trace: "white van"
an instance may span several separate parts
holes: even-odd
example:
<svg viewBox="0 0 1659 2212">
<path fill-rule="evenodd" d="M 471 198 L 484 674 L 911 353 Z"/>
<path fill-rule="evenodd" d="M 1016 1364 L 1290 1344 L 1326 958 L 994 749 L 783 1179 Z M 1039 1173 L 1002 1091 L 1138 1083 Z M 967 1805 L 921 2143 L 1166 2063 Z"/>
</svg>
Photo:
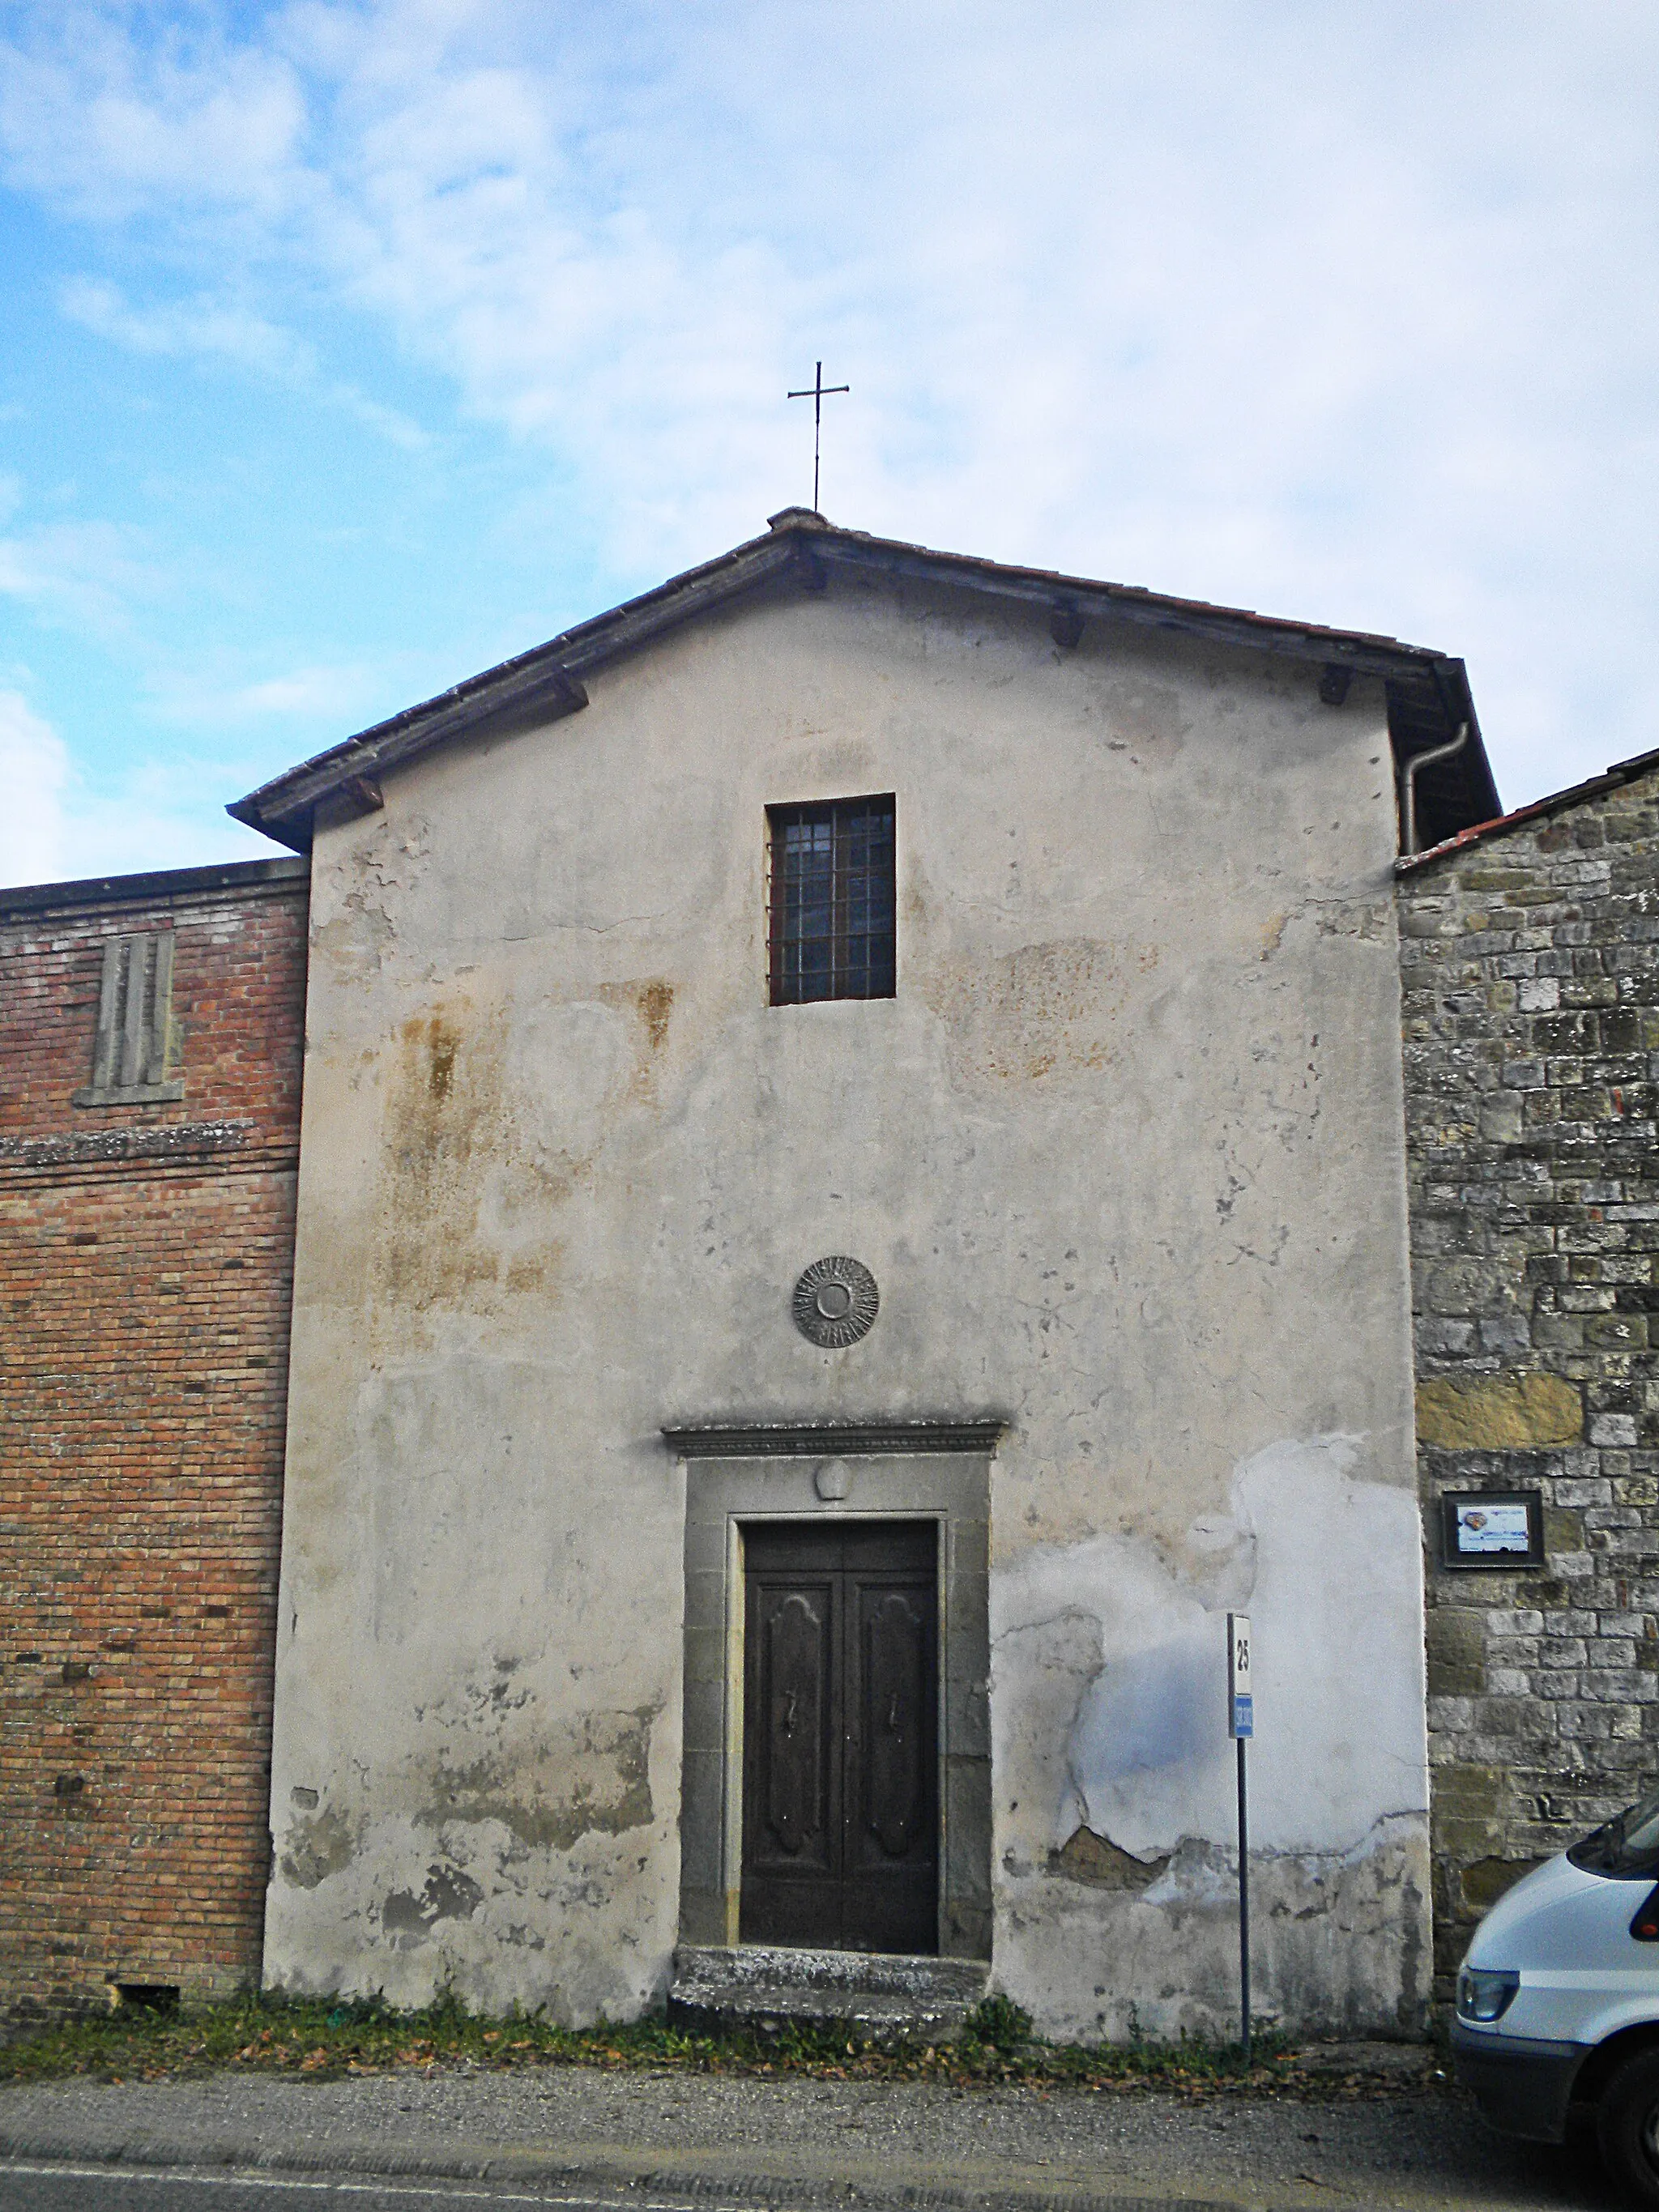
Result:
<svg viewBox="0 0 1659 2212">
<path fill-rule="evenodd" d="M 1562 2141 L 1572 2107 L 1593 2113 L 1601 2149 L 1611 2175 L 1640 2203 L 1659 2208 L 1659 1790 L 1523 1878 L 1502 1898 L 1480 1923 L 1458 1977 L 1453 2045 L 1457 2077 L 1474 2092 L 1486 2119 L 1506 2133 L 1538 2141 Z"/>
</svg>

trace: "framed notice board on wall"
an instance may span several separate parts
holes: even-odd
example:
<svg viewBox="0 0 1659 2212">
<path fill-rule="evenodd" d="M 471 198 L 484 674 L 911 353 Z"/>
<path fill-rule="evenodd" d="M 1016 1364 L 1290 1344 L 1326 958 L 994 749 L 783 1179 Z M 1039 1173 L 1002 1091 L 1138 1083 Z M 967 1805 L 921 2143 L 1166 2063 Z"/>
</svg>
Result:
<svg viewBox="0 0 1659 2212">
<path fill-rule="evenodd" d="M 1509 1571 L 1541 1567 L 1545 1565 L 1541 1498 L 1536 1491 L 1485 1491 L 1452 1493 L 1443 1495 L 1443 1564 L 1449 1569 Z"/>
</svg>

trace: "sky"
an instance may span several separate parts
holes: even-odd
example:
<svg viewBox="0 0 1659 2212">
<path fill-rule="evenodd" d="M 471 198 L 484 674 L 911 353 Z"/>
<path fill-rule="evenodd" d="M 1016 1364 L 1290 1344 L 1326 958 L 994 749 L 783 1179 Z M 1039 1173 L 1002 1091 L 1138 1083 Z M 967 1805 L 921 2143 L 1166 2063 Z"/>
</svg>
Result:
<svg viewBox="0 0 1659 2212">
<path fill-rule="evenodd" d="M 1659 10 L 1648 0 L 0 0 L 0 882 L 24 882 L 249 857 L 273 849 L 222 808 L 286 766 L 763 529 L 768 513 L 811 497 L 811 408 L 783 395 L 826 364 L 823 511 L 848 527 L 1405 639 L 1465 657 L 1504 801 L 1514 805 L 1659 744 Z"/>
</svg>

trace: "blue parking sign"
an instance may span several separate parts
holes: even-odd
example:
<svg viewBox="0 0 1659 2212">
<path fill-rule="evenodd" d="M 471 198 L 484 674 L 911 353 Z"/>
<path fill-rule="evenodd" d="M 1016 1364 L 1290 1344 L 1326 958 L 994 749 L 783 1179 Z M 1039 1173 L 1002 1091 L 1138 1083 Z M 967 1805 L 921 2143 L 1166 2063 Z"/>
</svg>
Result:
<svg viewBox="0 0 1659 2212">
<path fill-rule="evenodd" d="M 1251 1625 L 1248 1616 L 1230 1613 L 1228 1617 L 1229 1646 L 1229 1685 L 1230 1735 L 1237 1739 L 1253 1737 L 1253 1699 L 1251 1686 Z"/>
</svg>

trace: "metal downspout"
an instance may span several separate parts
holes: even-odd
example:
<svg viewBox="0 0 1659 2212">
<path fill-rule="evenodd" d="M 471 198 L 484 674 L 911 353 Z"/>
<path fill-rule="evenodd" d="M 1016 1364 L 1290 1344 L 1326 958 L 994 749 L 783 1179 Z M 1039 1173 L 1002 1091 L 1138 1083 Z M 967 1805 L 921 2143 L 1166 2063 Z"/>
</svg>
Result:
<svg viewBox="0 0 1659 2212">
<path fill-rule="evenodd" d="M 1413 856 L 1418 850 L 1416 810 L 1416 777 L 1421 769 L 1458 754 L 1468 740 L 1469 726 L 1467 720 L 1460 725 L 1456 734 L 1449 743 L 1413 756 L 1404 764 L 1402 774 L 1402 842 L 1404 857 Z"/>
</svg>

